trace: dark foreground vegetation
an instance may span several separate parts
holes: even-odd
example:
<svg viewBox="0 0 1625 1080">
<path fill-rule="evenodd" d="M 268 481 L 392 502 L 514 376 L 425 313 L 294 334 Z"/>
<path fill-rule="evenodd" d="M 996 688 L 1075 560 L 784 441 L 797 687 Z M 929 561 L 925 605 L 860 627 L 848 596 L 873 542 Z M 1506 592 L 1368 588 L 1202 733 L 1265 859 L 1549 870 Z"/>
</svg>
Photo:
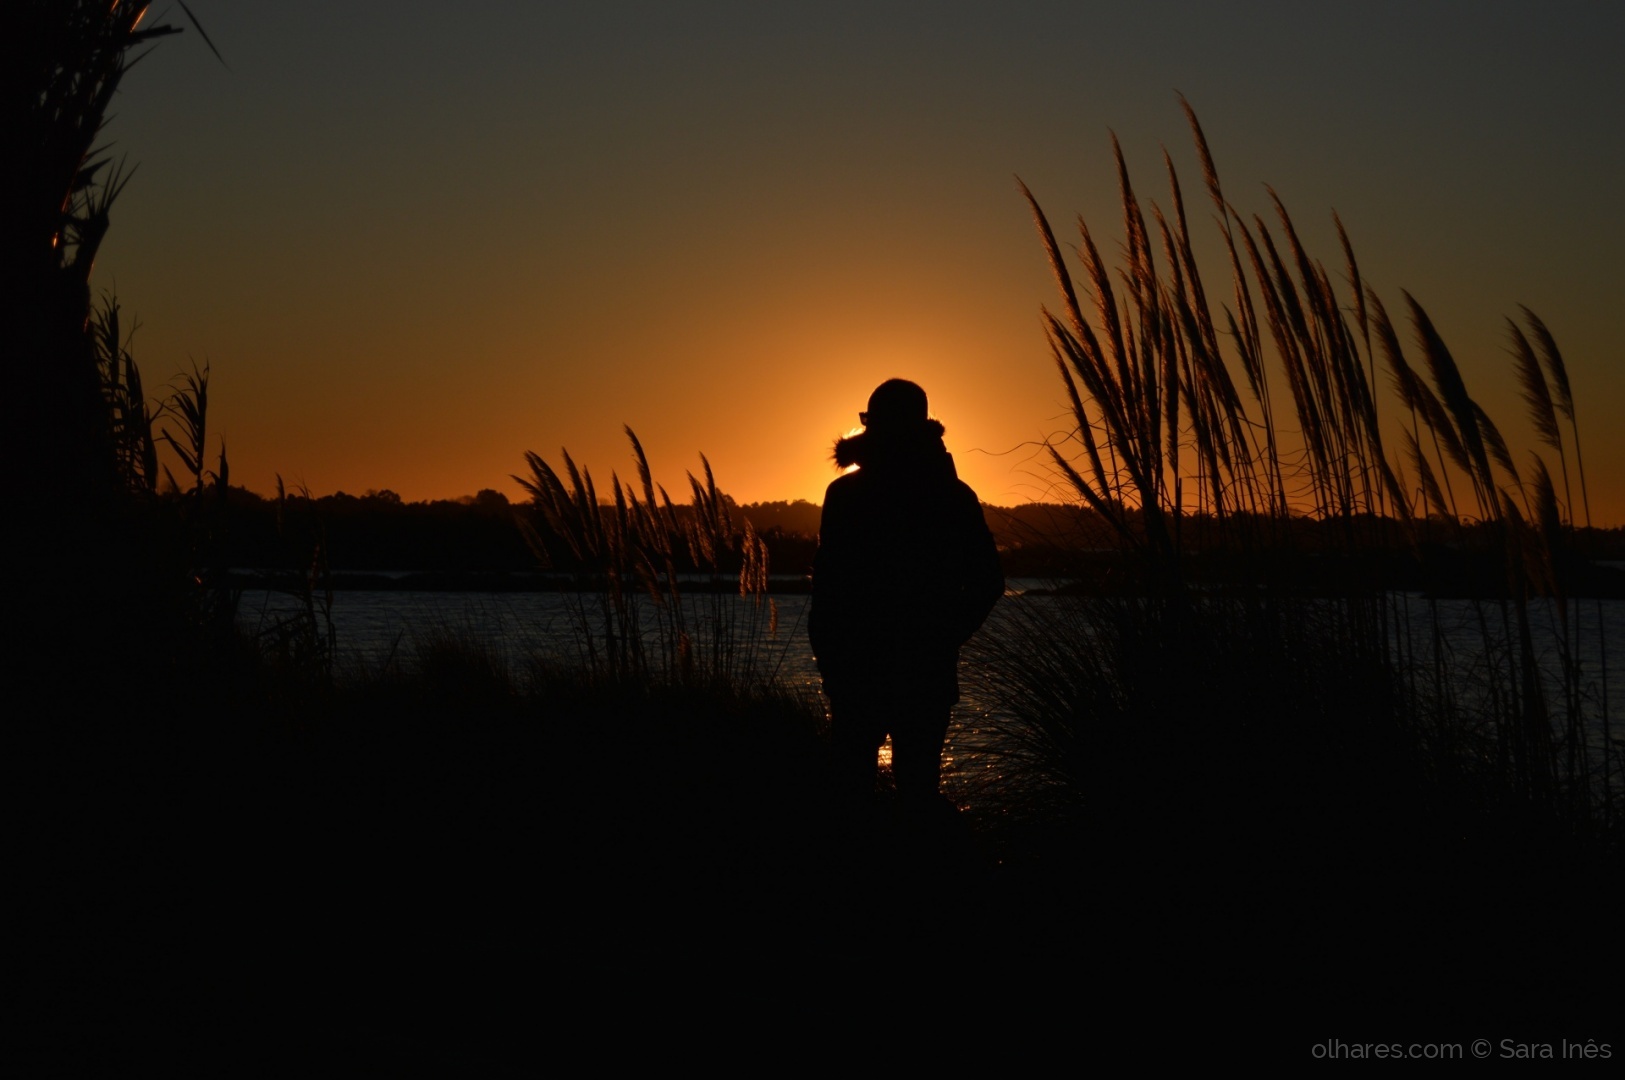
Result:
<svg viewBox="0 0 1625 1080">
<path fill-rule="evenodd" d="M 14 320 L 41 422 L 17 426 L 12 461 L 31 460 L 8 533 L 21 557 L 18 632 L 6 654 L 13 913 L 8 978 L 27 1000 L 22 1055 L 65 1064 L 142 1057 L 208 1067 L 280 1057 L 329 1060 L 334 1042 L 370 1061 L 483 1063 L 561 1043 L 650 1034 L 697 1052 L 755 1022 L 819 1032 L 867 1024 L 870 993 L 963 1018 L 955 1049 L 1068 1042 L 1076 1052 L 1128 1037 L 1203 1056 L 1239 1030 L 1258 1034 L 1237 1052 L 1301 1059 L 1313 1040 L 1618 1039 L 1621 753 L 1575 600 L 1561 590 L 1577 534 L 1567 482 L 1518 478 L 1418 304 L 1408 305 L 1432 386 L 1409 368 L 1393 328 L 1347 258 L 1353 293 L 1339 308 L 1326 272 L 1300 252 L 1283 209 L 1286 257 L 1225 203 L 1204 144 L 1205 177 L 1234 255 L 1231 360 L 1222 359 L 1175 192 L 1173 223 L 1156 213 L 1169 280 L 1155 273 L 1149 237 L 1124 171 L 1128 263 L 1121 297 L 1084 233 L 1085 310 L 1042 216 L 1064 303 L 1049 327 L 1078 428 L 1055 458 L 1087 507 L 1075 550 L 1116 549 L 1140 587 L 1041 606 L 1010 601 L 980 641 L 967 676 L 992 689 L 1002 711 L 962 723 L 990 740 L 989 768 L 952 777 L 959 821 L 900 817 L 882 789 L 863 807 L 831 801 L 820 705 L 776 684 L 754 659 L 773 621 L 764 537 L 721 496 L 707 466 L 681 508 L 652 479 L 634 437 L 637 480 L 598 492 L 586 470 L 528 459 L 530 550 L 594 583 L 577 608 L 587 656 L 579 666 L 515 669 L 471 643 L 424 627 L 394 665 L 335 672 L 329 535 L 283 516 L 277 542 L 298 553 L 300 613 L 254 640 L 238 633 L 225 559 L 228 464 L 207 438 L 207 371 L 185 380 L 159 411 L 148 406 L 113 303 L 92 308 L 87 275 L 120 175 L 89 152 L 131 47 L 166 28 L 135 29 L 146 4 L 25 5 L 39 50 L 38 169 L 19 208 L 28 299 Z M 1470 551 L 1503 572 L 1481 606 L 1483 668 L 1468 672 L 1406 601 L 1369 588 L 1304 591 L 1236 571 L 1309 554 L 1295 514 L 1348 538 L 1331 556 L 1361 558 L 1358 522 L 1381 519 L 1410 543 Z M 1556 343 L 1527 315 L 1535 344 L 1519 357 L 1532 405 L 1575 419 Z M 1372 341 L 1400 390 L 1408 483 L 1380 447 Z M 1256 306 L 1285 366 L 1299 448 L 1271 406 Z M 1534 651 L 1530 611 L 1560 605 L 1560 678 L 1550 683 Z M 695 606 L 679 563 L 709 570 L 752 602 Z M 1244 369 L 1255 404 L 1244 408 L 1226 364 Z M 179 495 L 159 497 L 162 449 Z"/>
</svg>

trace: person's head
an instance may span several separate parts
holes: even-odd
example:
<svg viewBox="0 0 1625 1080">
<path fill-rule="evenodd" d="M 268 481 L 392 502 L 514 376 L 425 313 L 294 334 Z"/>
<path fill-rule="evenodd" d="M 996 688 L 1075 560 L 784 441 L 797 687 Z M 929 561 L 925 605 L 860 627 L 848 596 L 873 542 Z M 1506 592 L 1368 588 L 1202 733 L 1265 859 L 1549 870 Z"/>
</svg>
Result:
<svg viewBox="0 0 1625 1080">
<path fill-rule="evenodd" d="M 924 426 L 928 417 L 928 405 L 926 393 L 920 386 L 910 381 L 894 378 L 884 382 L 874 390 L 869 399 L 866 411 L 860 413 L 860 420 L 866 430 L 885 432 L 911 431 Z"/>
<path fill-rule="evenodd" d="M 947 459 L 942 440 L 944 425 L 929 417 L 927 397 L 920 385 L 902 379 L 889 379 L 876 388 L 868 400 L 867 409 L 858 415 L 865 430 L 837 439 L 832 456 L 839 467 L 879 465 L 889 462 L 912 462 L 918 464 L 927 459 Z"/>
</svg>

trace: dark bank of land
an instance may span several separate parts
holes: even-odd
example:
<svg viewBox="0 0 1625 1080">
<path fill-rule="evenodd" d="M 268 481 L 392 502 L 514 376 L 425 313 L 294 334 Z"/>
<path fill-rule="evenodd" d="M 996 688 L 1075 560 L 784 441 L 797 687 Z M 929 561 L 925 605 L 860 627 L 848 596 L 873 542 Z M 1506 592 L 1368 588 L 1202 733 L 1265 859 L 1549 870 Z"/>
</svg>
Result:
<svg viewBox="0 0 1625 1080">
<path fill-rule="evenodd" d="M 568 547 L 545 531 L 528 539 L 522 523 L 540 520 L 535 510 L 488 489 L 465 499 L 407 503 L 387 491 L 272 500 L 232 487 L 216 522 L 220 540 L 212 558 L 236 570 L 241 585 L 292 585 L 307 576 L 318 548 L 335 589 L 554 591 L 581 588 L 584 578 Z M 1333 522 L 1304 518 L 1284 523 L 1259 518 L 1252 528 L 1270 544 L 1246 548 L 1233 542 L 1236 521 L 1218 524 L 1194 514 L 1184 520 L 1184 574 L 1191 584 L 1212 589 L 1285 588 L 1303 595 L 1335 596 L 1367 590 L 1404 590 L 1438 596 L 1495 596 L 1505 589 L 1505 569 L 1489 546 L 1458 530 L 1438 529 L 1440 539 L 1417 541 L 1413 531 L 1385 518 Z M 1131 594 L 1145 589 L 1144 560 L 1111 537 L 1097 513 L 1055 504 L 1028 504 L 1012 508 L 985 506 L 985 515 L 999 545 L 1007 577 L 1048 581 L 1053 588 Z M 741 525 L 747 518 L 769 551 L 769 592 L 804 592 L 816 546 L 819 506 L 803 501 L 736 504 L 728 503 Z M 1558 563 L 1556 587 L 1564 596 L 1625 598 L 1625 529 L 1576 529 Z M 690 582 L 689 591 L 729 587 L 740 568 L 737 557 L 703 569 L 680 549 L 677 571 L 716 580 Z"/>
</svg>

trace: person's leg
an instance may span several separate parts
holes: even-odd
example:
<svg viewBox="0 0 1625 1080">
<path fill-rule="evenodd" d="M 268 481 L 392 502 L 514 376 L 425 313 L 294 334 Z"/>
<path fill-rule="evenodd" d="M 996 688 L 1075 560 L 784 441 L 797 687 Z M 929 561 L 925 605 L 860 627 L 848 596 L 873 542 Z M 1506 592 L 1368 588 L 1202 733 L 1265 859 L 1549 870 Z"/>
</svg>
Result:
<svg viewBox="0 0 1625 1080">
<path fill-rule="evenodd" d="M 910 801 L 925 802 L 937 799 L 940 779 L 941 755 L 949 720 L 949 710 L 942 707 L 915 707 L 897 711 L 891 724 L 892 746 L 892 767 L 899 797 Z"/>
<path fill-rule="evenodd" d="M 832 763 L 835 783 L 839 792 L 856 799 L 866 799 L 874 793 L 876 779 L 878 752 L 885 739 L 886 733 L 880 710 L 865 702 L 830 698 Z"/>
</svg>

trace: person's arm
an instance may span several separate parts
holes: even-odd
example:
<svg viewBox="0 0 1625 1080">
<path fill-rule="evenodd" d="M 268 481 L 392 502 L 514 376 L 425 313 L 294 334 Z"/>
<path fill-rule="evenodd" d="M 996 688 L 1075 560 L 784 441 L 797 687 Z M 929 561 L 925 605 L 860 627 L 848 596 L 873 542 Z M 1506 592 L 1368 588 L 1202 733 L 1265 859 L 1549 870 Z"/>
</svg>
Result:
<svg viewBox="0 0 1625 1080">
<path fill-rule="evenodd" d="M 966 487 L 967 504 L 963 514 L 961 608 L 956 614 L 960 644 L 969 639 L 985 620 L 1004 593 L 1005 583 L 1001 561 L 993 535 L 988 527 L 980 504 L 973 493 Z"/>
<path fill-rule="evenodd" d="M 843 563 L 846 556 L 846 527 L 845 501 L 839 487 L 832 483 L 826 491 L 820 518 L 818 544 L 813 563 L 812 590 L 808 620 L 809 641 L 822 671 L 838 646 L 836 642 L 845 574 Z"/>
</svg>

